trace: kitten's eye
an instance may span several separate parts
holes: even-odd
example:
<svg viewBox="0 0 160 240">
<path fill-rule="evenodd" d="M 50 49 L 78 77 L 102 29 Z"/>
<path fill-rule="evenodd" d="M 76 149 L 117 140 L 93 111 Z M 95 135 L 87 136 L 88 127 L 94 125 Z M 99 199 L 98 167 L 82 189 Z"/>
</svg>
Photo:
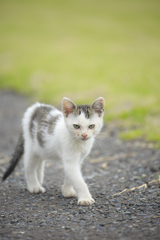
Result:
<svg viewBox="0 0 160 240">
<path fill-rule="evenodd" d="M 76 129 L 80 129 L 80 126 L 76 124 L 73 124 L 73 127 Z"/>
<path fill-rule="evenodd" d="M 91 124 L 93 125 L 89 125 L 89 129 L 93 129 L 95 126 L 95 124 Z"/>
</svg>

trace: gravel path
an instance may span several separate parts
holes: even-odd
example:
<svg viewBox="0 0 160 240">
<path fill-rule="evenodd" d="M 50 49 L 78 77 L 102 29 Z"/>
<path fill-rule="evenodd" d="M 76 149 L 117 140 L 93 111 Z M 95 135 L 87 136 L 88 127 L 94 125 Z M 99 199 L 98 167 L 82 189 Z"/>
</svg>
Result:
<svg viewBox="0 0 160 240">
<path fill-rule="evenodd" d="M 48 190 L 43 194 L 30 194 L 26 189 L 26 184 L 24 180 L 23 161 L 17 166 L 16 170 L 5 182 L 0 184 L 0 239 L 6 240 L 15 239 L 64 239 L 68 240 L 73 239 L 93 240 L 100 239 L 118 239 L 122 240 L 133 239 L 160 239 L 160 185 L 157 179 L 160 171 L 160 150 L 155 149 L 153 144 L 140 141 L 126 142 L 122 142 L 117 136 L 118 132 L 112 124 L 104 127 L 100 138 L 97 142 L 90 155 L 86 160 L 83 166 L 83 174 L 93 196 L 96 202 L 93 206 L 77 206 L 77 199 L 66 199 L 61 195 L 60 187 L 63 181 L 63 170 L 61 162 L 48 162 L 46 165 L 44 186 Z M 19 132 L 21 118 L 26 108 L 30 104 L 27 99 L 12 92 L 0 92 L 0 177 L 8 165 L 9 159 L 15 147 Z"/>
</svg>

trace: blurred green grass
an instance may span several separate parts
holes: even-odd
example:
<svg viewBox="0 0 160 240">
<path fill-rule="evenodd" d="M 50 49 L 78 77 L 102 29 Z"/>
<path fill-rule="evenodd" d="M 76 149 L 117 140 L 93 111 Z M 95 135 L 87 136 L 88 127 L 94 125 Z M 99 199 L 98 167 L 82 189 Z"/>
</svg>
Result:
<svg viewBox="0 0 160 240">
<path fill-rule="evenodd" d="M 160 0 L 124 0 L 120 1 L 96 0 L 83 0 L 79 1 L 73 0 L 61 0 L 57 1 L 45 0 L 24 1 L 16 0 L 6 0 L 0 2 L 0 89 L 11 89 L 31 96 L 37 101 L 43 101 L 47 103 L 59 104 L 64 96 L 68 97 L 77 103 L 90 103 L 96 98 L 100 96 L 104 96 L 106 103 L 106 112 L 105 121 L 111 121 L 116 120 L 128 130 L 121 133 L 122 139 L 133 139 L 137 137 L 144 137 L 148 140 L 154 140 L 160 142 Z"/>
</svg>

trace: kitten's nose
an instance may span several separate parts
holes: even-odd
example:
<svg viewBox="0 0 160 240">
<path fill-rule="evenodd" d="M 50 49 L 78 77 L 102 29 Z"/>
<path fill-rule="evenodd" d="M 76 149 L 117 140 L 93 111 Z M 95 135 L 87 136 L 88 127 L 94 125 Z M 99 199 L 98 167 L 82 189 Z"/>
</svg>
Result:
<svg viewBox="0 0 160 240">
<path fill-rule="evenodd" d="M 84 133 L 80 135 L 84 138 L 88 137 L 87 136 L 87 135 L 88 134 Z"/>
</svg>

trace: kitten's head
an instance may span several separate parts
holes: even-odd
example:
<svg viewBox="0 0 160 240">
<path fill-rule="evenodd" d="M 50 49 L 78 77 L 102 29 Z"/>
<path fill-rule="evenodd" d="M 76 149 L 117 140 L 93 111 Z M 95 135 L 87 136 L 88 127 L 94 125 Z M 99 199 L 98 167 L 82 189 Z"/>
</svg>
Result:
<svg viewBox="0 0 160 240">
<path fill-rule="evenodd" d="M 66 125 L 70 133 L 78 139 L 83 140 L 87 140 L 95 136 L 99 133 L 101 129 L 103 124 L 104 106 L 104 99 L 100 96 L 93 104 L 89 105 L 75 105 L 71 100 L 67 98 L 63 98 L 62 103 L 62 110 L 64 117 Z"/>
</svg>

